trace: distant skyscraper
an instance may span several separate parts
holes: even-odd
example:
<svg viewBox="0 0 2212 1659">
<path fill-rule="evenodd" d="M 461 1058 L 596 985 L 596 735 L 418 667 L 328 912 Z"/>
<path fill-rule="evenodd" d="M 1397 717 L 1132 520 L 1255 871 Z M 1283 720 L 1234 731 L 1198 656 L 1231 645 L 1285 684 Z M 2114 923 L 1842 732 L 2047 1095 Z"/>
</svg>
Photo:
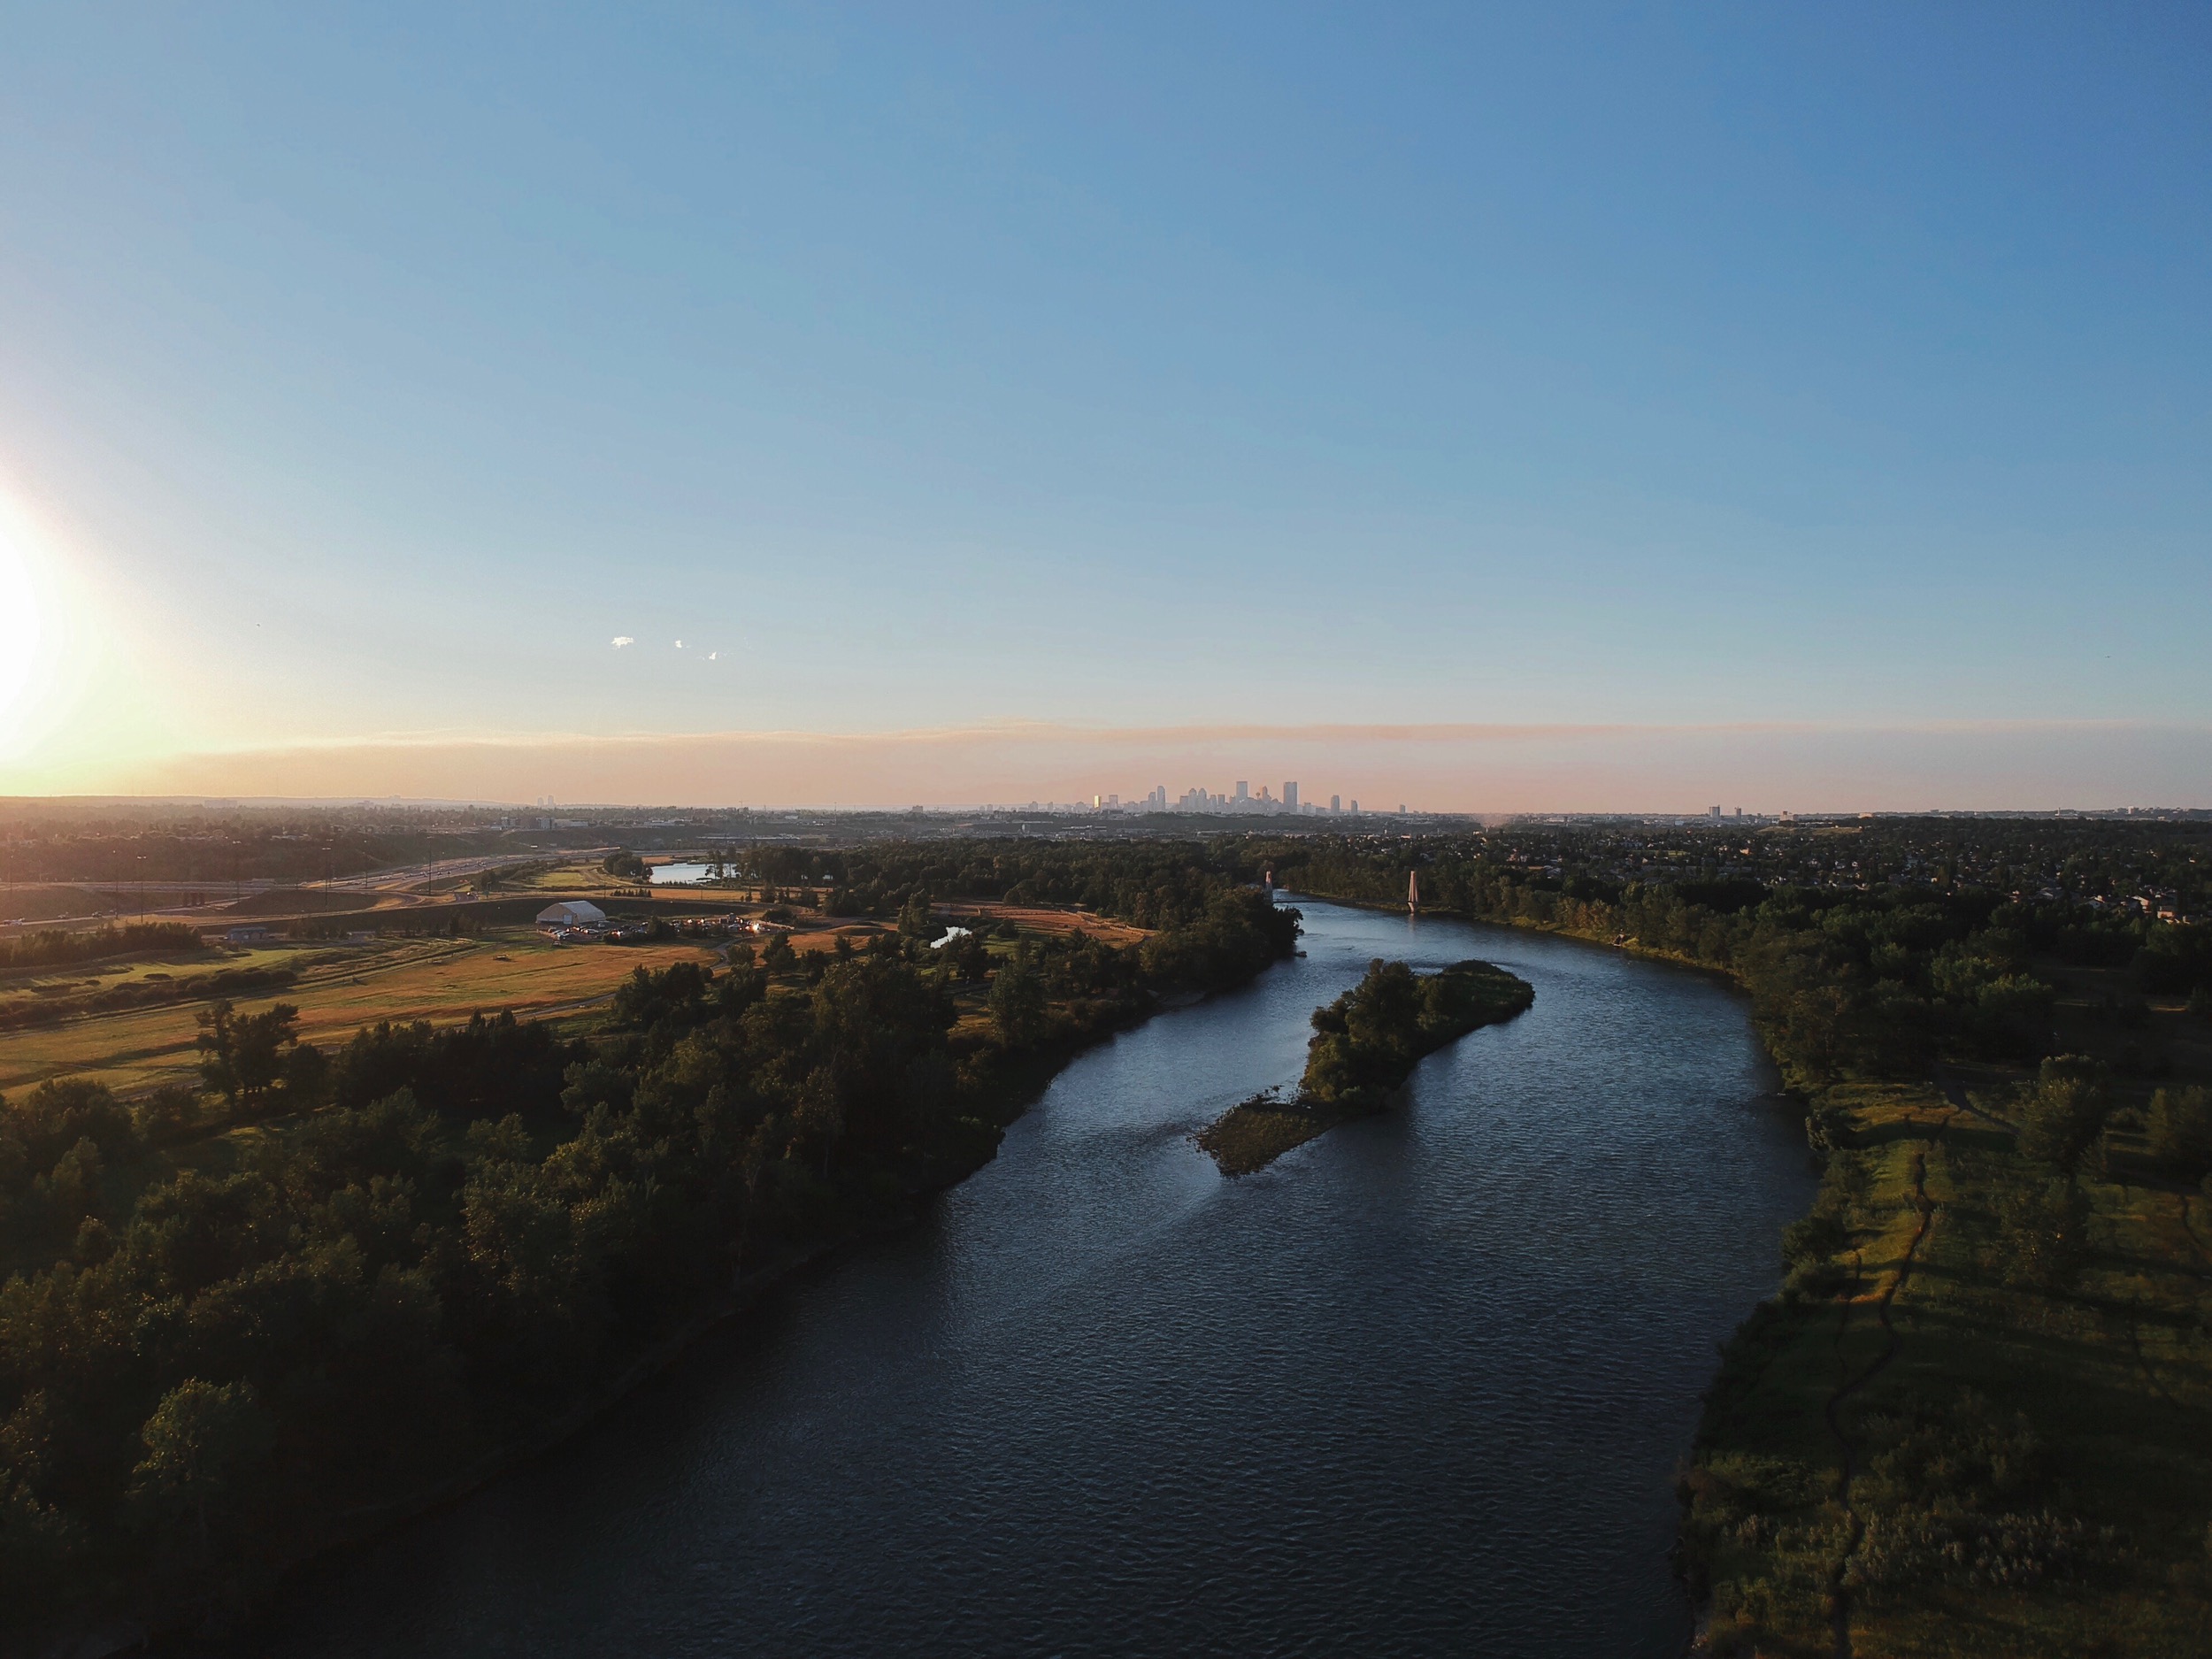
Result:
<svg viewBox="0 0 2212 1659">
<path fill-rule="evenodd" d="M 1333 793 L 1330 798 L 1329 810 L 1333 814 L 1341 812 L 1341 796 Z"/>
<path fill-rule="evenodd" d="M 1356 815 L 1360 812 L 1359 802 L 1355 798 L 1350 802 L 1349 811 Z"/>
<path fill-rule="evenodd" d="M 1286 781 L 1283 787 L 1283 800 L 1286 809 L 1294 812 L 1298 807 L 1298 784 L 1294 781 Z"/>
<path fill-rule="evenodd" d="M 1249 798 L 1248 780 L 1238 780 L 1234 786 L 1234 798 L 1240 802 Z"/>
</svg>

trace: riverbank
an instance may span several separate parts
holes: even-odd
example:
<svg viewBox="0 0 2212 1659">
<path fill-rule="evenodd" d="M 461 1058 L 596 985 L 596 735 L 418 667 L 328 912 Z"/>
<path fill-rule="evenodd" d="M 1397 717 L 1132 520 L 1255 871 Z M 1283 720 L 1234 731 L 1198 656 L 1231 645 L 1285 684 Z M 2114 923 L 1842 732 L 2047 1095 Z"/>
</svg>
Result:
<svg viewBox="0 0 2212 1659">
<path fill-rule="evenodd" d="M 1783 1292 L 1758 1306 L 1727 1347 L 1679 1485 L 1684 1516 L 1678 1559 L 1703 1613 L 1700 1653 L 1988 1659 L 2089 1654 L 2198 1656 L 2212 1617 L 2212 1232 L 2204 1192 L 2155 1168 L 2145 1134 L 2147 1085 L 2077 1067 L 2108 1099 L 2064 1166 L 2014 1119 L 2040 1084 L 2019 1064 L 1968 1066 L 1970 1083 L 1834 1081 L 1834 1070 L 1883 1063 L 1882 1030 L 1836 1041 L 1826 1079 L 1807 1062 L 1817 977 L 1800 975 L 1798 1002 L 1763 1008 L 1758 1033 L 1793 1085 L 1811 1145 L 1827 1162 L 1816 1202 L 1786 1236 Z M 1566 906 L 1604 925 L 1582 928 L 1527 915 L 1471 916 L 1713 972 L 1753 988 L 1735 968 L 1625 936 L 1603 905 Z M 2140 1056 L 2135 1074 L 2185 1064 L 2185 1055 Z"/>
<path fill-rule="evenodd" d="M 0 1641 L 0 1654 L 85 1655 L 129 1649 L 153 1633 L 228 1625 L 311 1560 L 373 1540 L 465 1498 L 596 1423 L 702 1338 L 798 1271 L 863 1241 L 910 1227 L 934 1198 L 990 1164 L 1004 1133 L 1075 1056 L 1188 999 L 1179 994 L 1130 988 L 1118 995 L 1082 995 L 1046 1002 L 1030 1023 L 1039 1033 L 1023 1047 L 1008 1048 L 987 1029 L 964 1029 L 951 1050 L 956 1092 L 929 1137 L 904 1152 L 896 1180 L 885 1170 L 866 1181 L 825 1181 L 813 1168 L 787 1163 L 787 1175 L 804 1184 L 789 1199 L 806 1225 L 772 1235 L 786 1241 L 764 1261 L 744 1249 L 741 1232 L 710 1244 L 726 1271 L 726 1284 L 699 1299 L 716 1270 L 700 1263 L 691 1294 L 660 1294 L 668 1315 L 644 1344 L 611 1343 L 583 1380 L 563 1389 L 547 1409 L 508 1409 L 497 1427 L 470 1430 L 439 1478 L 365 1503 L 329 1509 L 294 1503 L 288 1525 L 245 1541 L 246 1569 L 237 1575 L 207 1575 L 169 1594 L 97 1599 L 98 1617 L 65 1617 Z M 650 1023 L 652 997 L 689 995 L 680 976 L 645 977 L 635 994 Z M 287 1137 L 315 1136 L 313 1114 L 275 1127 Z"/>
<path fill-rule="evenodd" d="M 1718 1341 L 1763 1290 L 1773 1239 L 1809 1193 L 1799 1138 L 1756 1117 L 1767 1079 L 1737 1002 L 1709 981 L 1568 943 L 1437 925 L 1410 942 L 1394 918 L 1315 904 L 1305 951 L 1239 990 L 1087 1048 L 1013 1125 L 990 1165 L 929 1203 L 919 1225 L 810 1267 L 574 1444 L 421 1525 L 307 1573 L 222 1659 L 392 1659 L 509 1647 L 549 1659 L 587 1659 L 645 1628 L 666 1648 L 860 1655 L 926 1645 L 970 1653 L 1091 1647 L 1108 1656 L 1286 1650 L 1317 1640 L 1389 1659 L 1456 1646 L 1553 1659 L 1589 1653 L 1671 1659 L 1687 1631 L 1663 1556 L 1675 1510 L 1669 1479 Z M 1538 990 L 1528 1014 L 1431 1057 L 1416 1079 L 1419 1110 L 1387 1110 L 1300 1158 L 1294 1179 L 1224 1180 L 1189 1136 L 1229 1105 L 1302 1067 L 1313 1012 L 1384 956 L 1408 954 L 1421 971 L 1491 952 Z M 1666 1271 L 1624 1306 L 1615 1240 L 1625 1233 Z M 1745 1124 L 1716 1156 L 1680 1125 Z M 1346 1455 L 1344 1401 L 1361 1401 L 1357 1455 Z M 1482 1379 L 1440 1410 L 1438 1379 Z M 1282 1570 L 1241 1573 L 1256 1550 Z"/>
<path fill-rule="evenodd" d="M 1297 1099 L 1285 1100 L 1277 1090 L 1249 1096 L 1193 1137 L 1196 1144 L 1211 1156 L 1224 1175 L 1233 1178 L 1253 1173 L 1283 1155 L 1359 1113 Z"/>
<path fill-rule="evenodd" d="M 1728 1344 L 1682 1484 L 1684 1569 L 1711 1611 L 1703 1652 L 1799 1655 L 2200 1655 L 2212 1619 L 2212 1564 L 2204 1494 L 2212 1488 L 2212 1355 L 2202 1325 L 2212 1294 L 2202 1195 L 2140 1167 L 2139 1134 L 2125 1127 L 2078 1179 L 2080 1233 L 2070 1261 L 2053 1255 L 2035 1217 L 2055 1179 L 2022 1151 L 2016 1124 L 1930 1086 L 1845 1085 L 1818 1098 L 1839 1142 L 1809 1218 L 1793 1231 L 1789 1279 Z"/>
</svg>

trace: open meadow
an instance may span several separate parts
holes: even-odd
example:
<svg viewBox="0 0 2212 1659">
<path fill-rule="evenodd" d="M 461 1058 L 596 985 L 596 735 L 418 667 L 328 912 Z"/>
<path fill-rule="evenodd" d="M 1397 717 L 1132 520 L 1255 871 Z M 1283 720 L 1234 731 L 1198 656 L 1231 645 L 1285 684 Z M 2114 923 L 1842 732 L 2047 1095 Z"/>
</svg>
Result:
<svg viewBox="0 0 2212 1659">
<path fill-rule="evenodd" d="M 0 1017 L 35 1010 L 41 1001 L 129 991 L 151 996 L 174 986 L 177 1000 L 0 1029 L 0 1093 L 65 1075 L 93 1078 L 127 1095 L 196 1078 L 198 1018 L 217 994 L 199 991 L 211 973 L 240 977 L 250 987 L 231 995 L 242 1012 L 282 1001 L 298 1008 L 300 1041 L 327 1048 L 376 1021 L 460 1023 L 474 1013 L 511 1010 L 518 1018 L 589 1019 L 591 1010 L 636 969 L 720 959 L 722 942 L 687 939 L 621 944 L 559 945 L 527 926 L 511 926 L 465 937 L 386 937 L 362 945 L 303 940 L 237 948 L 215 946 L 194 956 L 124 957 L 9 976 L 0 986 Z M 1141 942 L 1148 932 L 1086 910 L 972 902 L 940 910 L 954 924 L 988 931 L 1010 924 L 1037 938 L 1085 935 L 1114 946 Z M 826 918 L 801 910 L 787 937 L 797 956 L 834 951 L 841 937 L 856 947 L 885 929 L 874 920 Z M 732 895 L 733 910 L 759 910 Z M 1011 945 L 997 938 L 992 949 L 1002 955 Z M 616 898 L 601 882 L 598 896 Z"/>
<path fill-rule="evenodd" d="M 707 962 L 718 954 L 717 947 L 689 939 L 631 945 L 556 945 L 526 929 L 510 929 L 479 937 L 396 940 L 347 949 L 321 944 L 264 949 L 240 955 L 256 966 L 296 965 L 297 980 L 271 994 L 238 999 L 242 1010 L 280 1000 L 298 1007 L 300 1040 L 326 1047 L 343 1042 L 359 1027 L 380 1021 L 458 1023 L 475 1012 L 511 1009 L 521 1018 L 584 1013 L 639 967 L 661 969 L 680 961 Z M 54 1076 L 93 1077 L 125 1094 L 196 1079 L 198 1017 L 208 1004 L 204 999 L 83 1017 L 50 1026 L 0 1033 L 0 1091 L 14 1091 Z M 127 965 L 132 973 L 162 972 L 162 964 Z"/>
<path fill-rule="evenodd" d="M 2202 1192 L 2149 1172 L 2129 1113 L 2079 1181 L 2081 1232 L 2067 1274 L 2040 1271 L 2016 1219 L 2023 1199 L 2040 1193 L 2002 1092 L 1905 1085 L 1843 1085 L 1824 1103 L 1847 1118 L 1822 1199 L 1795 1256 L 1802 1291 L 1763 1308 L 1734 1340 L 1709 1405 L 1698 1466 L 1689 1474 L 1691 1539 L 1714 1591 L 1713 1652 L 1815 1656 L 1844 1650 L 1913 1659 L 2016 1659 L 2019 1655 L 2200 1655 L 2208 1609 L 2202 1494 L 2212 1479 L 2212 1211 Z"/>
</svg>

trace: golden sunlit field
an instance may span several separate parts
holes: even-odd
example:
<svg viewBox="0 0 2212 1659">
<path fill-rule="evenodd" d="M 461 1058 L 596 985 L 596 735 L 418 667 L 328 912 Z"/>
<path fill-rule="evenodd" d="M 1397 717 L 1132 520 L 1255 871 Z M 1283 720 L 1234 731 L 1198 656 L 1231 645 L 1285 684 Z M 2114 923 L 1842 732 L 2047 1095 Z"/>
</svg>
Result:
<svg viewBox="0 0 2212 1659">
<path fill-rule="evenodd" d="M 344 951 L 324 946 L 242 953 L 232 966 L 304 964 L 298 981 L 276 994 L 239 999 L 241 1009 L 256 1010 L 279 1000 L 300 1009 L 300 1039 L 326 1047 L 346 1041 L 359 1026 L 380 1020 L 457 1022 L 476 1012 L 511 1009 L 524 1018 L 583 1010 L 612 992 L 635 969 L 712 959 L 718 947 L 690 941 L 628 946 L 557 946 L 525 929 L 475 939 L 398 941 Z M 12 1091 L 60 1074 L 93 1076 L 123 1094 L 196 1079 L 197 1020 L 205 1001 L 87 1017 L 54 1026 L 0 1034 L 0 1090 Z"/>
<path fill-rule="evenodd" d="M 979 924 L 1010 921 L 1025 931 L 1052 936 L 1084 934 L 1116 947 L 1137 944 L 1152 936 L 1153 931 L 1085 910 L 1041 906 L 1029 906 L 989 901 L 942 903 L 934 908 L 938 916 L 954 925 L 972 927 Z"/>
</svg>

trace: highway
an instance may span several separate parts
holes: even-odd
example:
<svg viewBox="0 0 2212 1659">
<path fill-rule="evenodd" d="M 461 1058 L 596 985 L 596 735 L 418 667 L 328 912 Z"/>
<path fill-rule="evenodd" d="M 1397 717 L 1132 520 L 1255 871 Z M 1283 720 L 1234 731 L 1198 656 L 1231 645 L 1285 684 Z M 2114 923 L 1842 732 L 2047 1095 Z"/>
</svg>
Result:
<svg viewBox="0 0 2212 1659">
<path fill-rule="evenodd" d="M 0 938 L 21 931 L 96 925 L 139 919 L 215 922 L 227 919 L 234 901 L 275 892 L 351 896 L 381 907 L 402 908 L 445 902 L 444 896 L 422 890 L 518 864 L 603 858 L 616 849 L 611 844 L 540 856 L 475 855 L 384 868 L 322 881 L 294 882 L 271 879 L 167 880 L 95 879 L 0 882 Z M 108 907 L 70 915 L 33 918 L 13 915 L 8 898 L 17 893 L 43 892 L 73 886 L 112 902 Z"/>
</svg>

